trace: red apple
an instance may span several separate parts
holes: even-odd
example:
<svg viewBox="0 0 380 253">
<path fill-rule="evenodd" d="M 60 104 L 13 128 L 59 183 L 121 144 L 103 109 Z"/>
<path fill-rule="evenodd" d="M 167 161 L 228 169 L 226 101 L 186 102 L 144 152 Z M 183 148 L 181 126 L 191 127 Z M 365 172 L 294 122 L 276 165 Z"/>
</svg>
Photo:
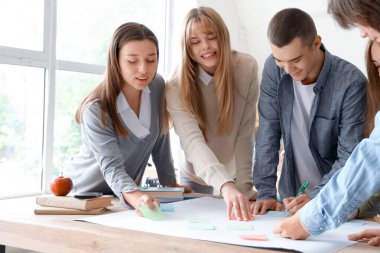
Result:
<svg viewBox="0 0 380 253">
<path fill-rule="evenodd" d="M 52 181 L 50 184 L 50 189 L 53 194 L 57 196 L 66 196 L 71 190 L 73 186 L 72 180 L 70 178 L 64 177 L 62 173 L 61 174 L 61 175 L 54 179 Z"/>
</svg>

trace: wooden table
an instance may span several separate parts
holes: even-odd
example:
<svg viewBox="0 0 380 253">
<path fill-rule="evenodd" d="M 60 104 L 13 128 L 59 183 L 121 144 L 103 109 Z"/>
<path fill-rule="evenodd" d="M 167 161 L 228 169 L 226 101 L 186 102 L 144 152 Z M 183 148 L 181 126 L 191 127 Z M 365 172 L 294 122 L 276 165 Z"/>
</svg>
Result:
<svg viewBox="0 0 380 253">
<path fill-rule="evenodd" d="M 108 227 L 92 223 L 73 221 L 75 219 L 84 216 L 76 215 L 34 215 L 33 210 L 35 199 L 33 196 L 28 198 L 23 198 L 4 200 L 0 200 L 0 244 L 10 246 L 41 252 L 53 253 L 112 252 L 129 252 L 127 253 L 140 252 L 158 253 L 161 252 L 179 252 L 183 253 L 192 252 L 202 253 L 237 252 L 243 253 L 250 252 L 279 252 L 274 250 L 266 250 L 248 247 L 238 246 L 191 239 L 168 236 L 131 230 Z M 378 252 L 379 247 L 371 247 L 364 243 L 359 243 L 348 248 L 343 249 L 339 252 Z M 118 206 L 114 206 L 111 211 L 118 211 L 122 209 Z M 0 253 L 4 253 L 5 247 L 0 247 Z"/>
</svg>

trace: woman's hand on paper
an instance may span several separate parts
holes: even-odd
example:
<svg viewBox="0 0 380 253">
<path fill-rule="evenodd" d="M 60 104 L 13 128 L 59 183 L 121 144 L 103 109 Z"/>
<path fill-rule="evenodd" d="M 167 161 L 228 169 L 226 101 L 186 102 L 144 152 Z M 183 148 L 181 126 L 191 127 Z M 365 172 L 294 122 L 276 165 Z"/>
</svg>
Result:
<svg viewBox="0 0 380 253">
<path fill-rule="evenodd" d="M 242 193 L 238 190 L 233 182 L 227 182 L 221 187 L 221 191 L 223 195 L 224 201 L 226 202 L 227 206 L 227 215 L 228 219 L 232 219 L 232 213 L 234 214 L 237 220 L 246 220 L 244 221 L 252 220 L 253 218 L 248 198 L 245 194 Z"/>
<path fill-rule="evenodd" d="M 151 209 L 155 211 L 157 206 L 153 203 L 155 202 L 159 205 L 159 201 L 152 197 L 147 194 L 145 194 L 140 191 L 134 191 L 132 192 L 123 193 L 123 196 L 126 201 L 134 207 L 137 214 L 138 215 L 143 217 L 144 216 L 140 210 L 142 206 L 147 206 Z"/>
<path fill-rule="evenodd" d="M 264 200 L 257 201 L 254 203 L 252 205 L 253 214 L 258 215 L 256 214 L 261 214 L 261 215 L 265 214 L 268 210 L 278 211 L 282 211 L 284 208 L 284 206 L 279 202 L 275 199 L 262 199 Z"/>
<path fill-rule="evenodd" d="M 286 210 L 289 214 L 293 215 L 299 210 L 307 203 L 311 200 L 310 199 L 307 194 L 301 194 L 301 195 L 297 197 L 293 197 L 285 198 L 283 201 L 285 205 Z"/>
<path fill-rule="evenodd" d="M 273 229 L 273 233 L 278 234 L 284 237 L 290 238 L 296 240 L 301 240 L 306 239 L 309 235 L 309 234 L 304 228 L 299 218 L 299 213 L 301 212 L 296 212 L 296 214 L 291 217 L 286 219 L 279 224 Z"/>
<path fill-rule="evenodd" d="M 368 245 L 372 246 L 376 246 L 380 247 L 380 229 L 368 229 L 359 233 L 348 235 L 348 239 L 350 240 L 357 241 L 365 239 L 368 240 Z"/>
</svg>

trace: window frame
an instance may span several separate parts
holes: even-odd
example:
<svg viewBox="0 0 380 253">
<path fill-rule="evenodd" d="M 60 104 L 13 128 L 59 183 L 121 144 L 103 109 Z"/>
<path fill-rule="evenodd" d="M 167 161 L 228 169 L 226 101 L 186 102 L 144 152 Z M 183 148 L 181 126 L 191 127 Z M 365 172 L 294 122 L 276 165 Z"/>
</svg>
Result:
<svg viewBox="0 0 380 253">
<path fill-rule="evenodd" d="M 90 64 L 57 59 L 56 55 L 57 21 L 57 0 L 44 0 L 43 43 L 43 51 L 34 50 L 10 47 L 6 46 L 0 46 L 0 64 L 5 64 L 22 66 L 43 68 L 45 71 L 43 120 L 43 133 L 41 162 L 42 166 L 41 171 L 41 192 L 30 192 L 21 194 L 4 196 L 0 197 L 2 199 L 18 197 L 33 196 L 43 193 L 49 193 L 51 178 L 52 180 L 54 166 L 53 162 L 54 148 L 54 130 L 55 104 L 56 70 L 69 71 L 83 73 L 97 74 L 102 75 L 105 69 L 105 65 Z M 166 75 L 168 71 L 167 69 L 169 56 L 168 48 L 170 29 L 169 22 L 170 16 L 169 14 L 171 2 L 170 0 L 164 0 L 165 8 L 166 12 L 165 17 L 165 29 L 164 44 L 160 49 L 162 53 L 162 74 Z"/>
</svg>

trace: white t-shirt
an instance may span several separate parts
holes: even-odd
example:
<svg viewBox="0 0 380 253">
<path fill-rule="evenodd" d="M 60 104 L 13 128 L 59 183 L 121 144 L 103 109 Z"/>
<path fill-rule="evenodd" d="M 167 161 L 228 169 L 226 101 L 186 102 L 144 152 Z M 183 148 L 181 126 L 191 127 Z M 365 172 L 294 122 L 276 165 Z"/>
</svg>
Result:
<svg viewBox="0 0 380 253">
<path fill-rule="evenodd" d="M 308 181 L 310 185 L 305 192 L 310 193 L 313 188 L 321 182 L 321 177 L 317 166 L 314 160 L 308 145 L 309 141 L 310 123 L 310 111 L 316 94 L 312 91 L 316 83 L 304 85 L 299 81 L 293 80 L 294 96 L 293 107 L 293 111 L 291 123 L 291 138 L 293 151 L 294 163 L 296 171 L 296 177 L 298 188 L 303 182 Z"/>
</svg>

